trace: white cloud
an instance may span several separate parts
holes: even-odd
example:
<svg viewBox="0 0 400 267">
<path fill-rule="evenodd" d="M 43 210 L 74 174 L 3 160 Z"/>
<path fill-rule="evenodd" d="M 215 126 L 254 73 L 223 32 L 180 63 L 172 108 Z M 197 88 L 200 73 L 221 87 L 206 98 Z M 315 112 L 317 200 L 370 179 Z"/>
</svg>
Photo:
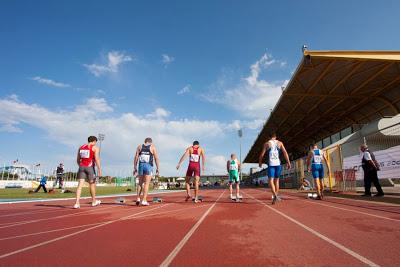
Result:
<svg viewBox="0 0 400 267">
<path fill-rule="evenodd" d="M 178 95 L 180 95 L 188 93 L 191 91 L 191 87 L 188 83 L 187 85 L 185 85 L 182 89 L 177 92 Z"/>
<path fill-rule="evenodd" d="M 170 114 L 170 112 L 169 111 L 162 108 L 156 108 L 155 111 L 147 115 L 146 116 L 146 117 L 151 118 L 165 118 L 169 116 Z"/>
<path fill-rule="evenodd" d="M 0 127 L 2 131 L 15 132 L 23 132 L 19 125 L 27 125 L 42 130 L 51 141 L 64 145 L 70 151 L 85 142 L 86 137 L 90 135 L 96 135 L 101 132 L 105 134 L 105 140 L 102 145 L 102 155 L 105 174 L 122 175 L 129 175 L 132 168 L 132 160 L 136 146 L 141 143 L 148 136 L 152 137 L 158 149 L 160 155 L 162 175 L 184 175 L 184 166 L 178 173 L 174 168 L 185 148 L 200 136 L 202 144 L 207 144 L 219 138 L 223 139 L 227 126 L 216 121 L 208 120 L 184 120 L 169 119 L 170 112 L 162 108 L 158 108 L 150 114 L 140 115 L 132 113 L 115 114 L 111 106 L 102 98 L 91 98 L 71 110 L 55 111 L 36 104 L 29 104 L 21 101 L 14 97 L 0 99 Z M 206 168 L 206 173 L 225 174 L 224 165 L 220 155 L 209 153 Z M 70 158 L 69 166 L 75 166 L 73 152 Z M 64 150 L 59 154 L 65 154 Z"/>
<path fill-rule="evenodd" d="M 176 60 L 175 59 L 175 58 L 167 54 L 162 54 L 162 62 L 166 68 L 170 63 L 171 63 Z"/>
<path fill-rule="evenodd" d="M 36 76 L 30 79 L 36 81 L 39 83 L 54 87 L 62 88 L 66 88 L 71 86 L 68 84 L 63 83 L 54 81 L 54 80 L 49 79 L 38 76 Z"/>
<path fill-rule="evenodd" d="M 271 82 L 259 77 L 265 69 L 272 65 L 281 62 L 272 58 L 272 55 L 264 54 L 260 59 L 250 66 L 250 74 L 246 77 L 242 78 L 239 83 L 231 85 L 232 74 L 224 73 L 219 77 L 217 81 L 212 84 L 209 93 L 202 95 L 203 98 L 209 102 L 221 104 L 237 111 L 243 116 L 252 120 L 245 123 L 249 127 L 258 128 L 270 113 L 270 109 L 274 107 L 282 92 L 281 86 L 288 83 L 285 81 L 281 81 Z"/>
<path fill-rule="evenodd" d="M 87 68 L 89 72 L 90 72 L 97 77 L 107 74 L 112 73 L 117 73 L 119 69 L 119 66 L 123 63 L 132 61 L 134 59 L 129 55 L 125 54 L 124 52 L 118 51 L 112 51 L 107 54 L 106 64 L 101 64 L 103 65 L 92 63 L 94 64 L 83 64 L 83 66 Z"/>
</svg>

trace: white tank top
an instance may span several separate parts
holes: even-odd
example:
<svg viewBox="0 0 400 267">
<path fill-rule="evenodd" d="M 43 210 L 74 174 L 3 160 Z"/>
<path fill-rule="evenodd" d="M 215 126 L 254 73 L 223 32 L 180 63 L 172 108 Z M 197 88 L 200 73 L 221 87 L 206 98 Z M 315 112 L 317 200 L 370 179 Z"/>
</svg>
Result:
<svg viewBox="0 0 400 267">
<path fill-rule="evenodd" d="M 314 149 L 313 151 L 313 155 L 312 164 L 318 164 L 318 165 L 322 164 L 322 158 L 323 152 L 319 149 Z"/>
<path fill-rule="evenodd" d="M 278 141 L 276 140 L 270 140 L 269 142 L 268 140 L 269 146 L 269 160 L 268 165 L 271 166 L 277 166 L 281 165 L 280 159 L 279 156 L 279 152 Z"/>
<path fill-rule="evenodd" d="M 238 170 L 238 166 L 237 159 L 233 159 L 235 160 L 230 160 L 230 165 L 229 170 L 233 171 L 234 170 Z"/>
</svg>

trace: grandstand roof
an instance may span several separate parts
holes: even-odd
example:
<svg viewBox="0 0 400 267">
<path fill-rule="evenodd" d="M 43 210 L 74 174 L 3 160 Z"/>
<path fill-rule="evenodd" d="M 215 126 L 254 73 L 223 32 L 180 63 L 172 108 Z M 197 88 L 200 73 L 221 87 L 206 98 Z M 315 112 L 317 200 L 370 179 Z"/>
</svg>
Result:
<svg viewBox="0 0 400 267">
<path fill-rule="evenodd" d="M 283 90 L 282 94 L 245 159 L 245 163 L 256 163 L 263 144 L 272 132 L 276 132 L 279 139 L 283 141 L 288 152 L 294 156 L 303 155 L 307 146 L 312 143 L 334 134 L 343 129 L 356 124 L 365 124 L 382 117 L 393 116 L 400 113 L 400 51 L 311 51 L 305 50 L 301 61 L 287 86 Z"/>
</svg>

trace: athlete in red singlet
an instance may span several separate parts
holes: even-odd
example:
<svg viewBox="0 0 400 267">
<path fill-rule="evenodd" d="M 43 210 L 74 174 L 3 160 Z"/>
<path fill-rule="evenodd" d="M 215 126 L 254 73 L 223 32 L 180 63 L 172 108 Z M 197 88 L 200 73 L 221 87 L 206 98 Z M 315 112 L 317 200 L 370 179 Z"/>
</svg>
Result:
<svg viewBox="0 0 400 267">
<path fill-rule="evenodd" d="M 200 147 L 198 141 L 194 141 L 192 146 L 186 149 L 179 162 L 176 168 L 179 169 L 181 164 L 188 155 L 189 157 L 189 163 L 188 168 L 186 174 L 186 189 L 187 193 L 186 200 L 187 201 L 191 198 L 190 189 L 190 181 L 192 177 L 195 177 L 195 200 L 194 198 L 195 203 L 199 202 L 198 197 L 199 186 L 200 174 L 200 163 L 202 166 L 202 171 L 204 171 L 205 165 L 205 156 L 204 149 Z M 201 157 L 201 163 L 199 162 Z"/>
<path fill-rule="evenodd" d="M 79 182 L 76 194 L 76 202 L 74 206 L 75 209 L 80 208 L 80 204 L 79 202 L 82 188 L 84 184 L 85 180 L 89 183 L 91 196 L 92 196 L 92 206 L 98 206 L 101 202 L 100 200 L 96 200 L 95 193 L 96 188 L 95 185 L 95 166 L 97 166 L 99 176 L 102 176 L 99 154 L 99 149 L 100 148 L 96 147 L 97 139 L 95 136 L 90 136 L 88 139 L 88 143 L 80 147 L 77 154 L 77 163 L 79 167 L 77 178 L 78 178 Z"/>
</svg>

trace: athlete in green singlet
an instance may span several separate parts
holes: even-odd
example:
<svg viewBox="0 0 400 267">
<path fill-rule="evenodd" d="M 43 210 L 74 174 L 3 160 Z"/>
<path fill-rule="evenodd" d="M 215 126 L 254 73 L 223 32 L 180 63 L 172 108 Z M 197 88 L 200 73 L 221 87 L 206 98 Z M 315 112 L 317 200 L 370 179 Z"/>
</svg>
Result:
<svg viewBox="0 0 400 267">
<path fill-rule="evenodd" d="M 241 166 L 241 164 L 237 158 L 235 154 L 231 154 L 231 159 L 227 161 L 227 170 L 229 174 L 229 182 L 230 194 L 230 198 L 233 200 L 238 200 L 242 198 L 239 194 L 239 183 L 240 185 L 239 173 Z M 236 196 L 234 199 L 233 195 L 233 192 L 232 183 L 235 182 L 236 186 Z"/>
</svg>

